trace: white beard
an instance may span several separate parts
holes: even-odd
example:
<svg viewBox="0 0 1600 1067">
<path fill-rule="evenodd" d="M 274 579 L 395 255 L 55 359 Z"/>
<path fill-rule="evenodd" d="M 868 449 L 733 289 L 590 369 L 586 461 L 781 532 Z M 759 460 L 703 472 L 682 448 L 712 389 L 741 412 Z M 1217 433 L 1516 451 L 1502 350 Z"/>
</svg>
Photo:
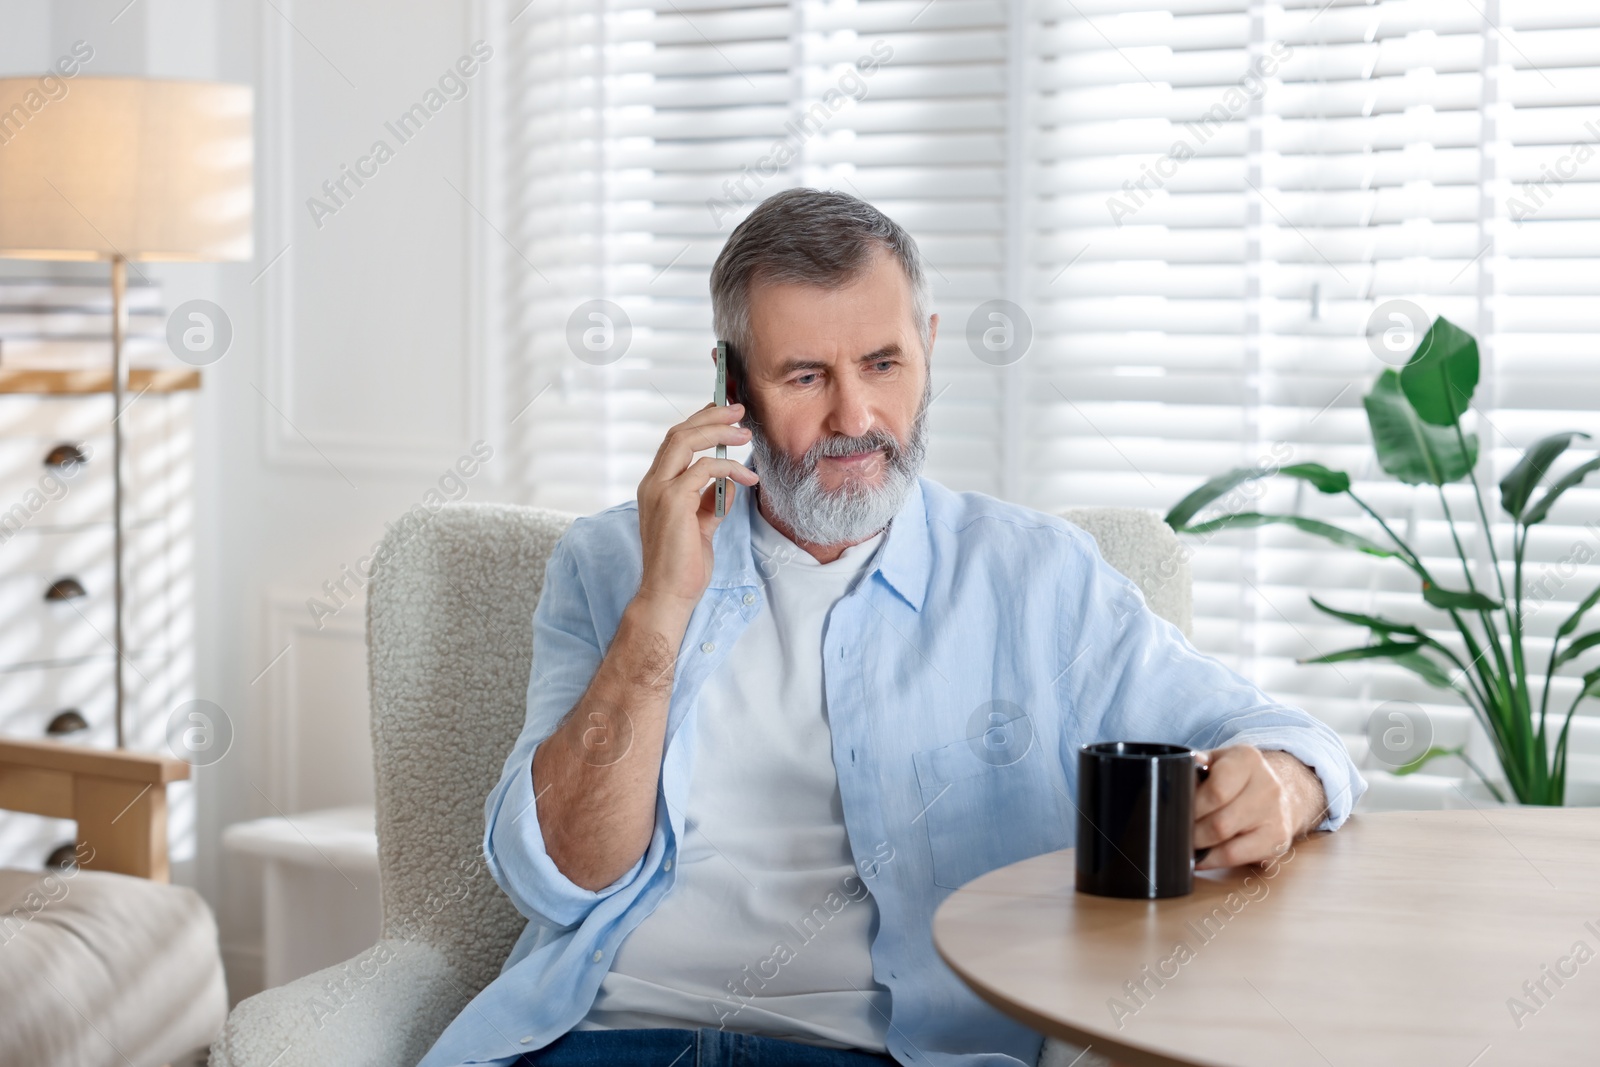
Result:
<svg viewBox="0 0 1600 1067">
<path fill-rule="evenodd" d="M 747 418 L 756 470 L 760 477 L 757 488 L 772 517 L 788 528 L 797 540 L 820 546 L 859 543 L 884 529 L 899 511 L 926 461 L 926 415 L 930 400 L 931 380 L 904 446 L 889 431 L 879 428 L 859 437 L 833 436 L 819 440 L 798 460 L 772 447 L 755 418 Z M 884 449 L 875 463 L 884 471 L 880 485 L 866 485 L 850 473 L 836 490 L 825 489 L 816 466 L 821 457 L 852 454 L 875 449 Z"/>
</svg>

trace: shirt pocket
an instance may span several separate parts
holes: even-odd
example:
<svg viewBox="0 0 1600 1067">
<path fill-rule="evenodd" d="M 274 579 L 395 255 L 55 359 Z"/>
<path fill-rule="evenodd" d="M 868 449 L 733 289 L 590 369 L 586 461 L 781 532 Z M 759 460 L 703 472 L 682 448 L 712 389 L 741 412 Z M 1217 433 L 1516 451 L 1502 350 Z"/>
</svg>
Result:
<svg viewBox="0 0 1600 1067">
<path fill-rule="evenodd" d="M 990 871 L 1020 860 L 1071 846 L 1074 829 L 1064 784 L 1037 743 L 1022 759 L 1000 765 L 985 759 L 973 741 L 962 740 L 912 754 L 923 806 L 921 817 L 929 842 L 934 884 L 955 889 Z"/>
</svg>

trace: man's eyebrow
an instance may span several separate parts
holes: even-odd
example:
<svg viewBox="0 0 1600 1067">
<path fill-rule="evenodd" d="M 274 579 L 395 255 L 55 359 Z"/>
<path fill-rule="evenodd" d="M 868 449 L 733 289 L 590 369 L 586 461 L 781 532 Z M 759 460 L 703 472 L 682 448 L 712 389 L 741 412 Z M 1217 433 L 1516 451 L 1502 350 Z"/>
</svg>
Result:
<svg viewBox="0 0 1600 1067">
<path fill-rule="evenodd" d="M 822 370 L 828 368 L 828 363 L 820 360 L 810 360 L 794 358 L 786 361 L 780 365 L 778 372 L 781 377 L 802 370 Z M 898 357 L 903 353 L 899 343 L 891 342 L 858 358 L 858 363 L 868 363 L 887 358 Z"/>
</svg>

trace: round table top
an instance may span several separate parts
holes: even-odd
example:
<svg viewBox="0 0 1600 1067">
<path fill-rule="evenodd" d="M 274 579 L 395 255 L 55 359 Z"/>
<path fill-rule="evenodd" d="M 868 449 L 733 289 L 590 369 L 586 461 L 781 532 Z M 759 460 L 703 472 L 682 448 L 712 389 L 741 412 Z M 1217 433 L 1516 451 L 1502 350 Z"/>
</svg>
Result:
<svg viewBox="0 0 1600 1067">
<path fill-rule="evenodd" d="M 1046 854 L 990 872 L 950 895 L 934 916 L 934 941 L 945 962 L 986 1001 L 1039 1032 L 1065 1039 L 1133 1067 L 1346 1067 L 1488 1067 L 1600 1063 L 1600 808 L 1509 808 L 1354 815 L 1338 832 L 1311 834 L 1272 867 L 1197 872 L 1193 894 L 1151 902 L 1075 893 L 1073 849 Z"/>
</svg>

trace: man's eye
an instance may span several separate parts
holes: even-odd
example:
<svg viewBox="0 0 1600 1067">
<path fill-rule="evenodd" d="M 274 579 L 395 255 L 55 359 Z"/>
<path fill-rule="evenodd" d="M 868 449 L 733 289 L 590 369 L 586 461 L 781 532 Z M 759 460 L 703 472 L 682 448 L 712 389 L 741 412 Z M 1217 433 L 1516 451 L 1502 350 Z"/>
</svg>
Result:
<svg viewBox="0 0 1600 1067">
<path fill-rule="evenodd" d="M 893 360 L 880 360 L 875 365 L 881 370 L 887 370 L 893 366 Z"/>
<path fill-rule="evenodd" d="M 805 374 L 794 379 L 795 383 L 803 385 L 810 384 L 810 381 L 816 377 L 815 374 Z"/>
</svg>

